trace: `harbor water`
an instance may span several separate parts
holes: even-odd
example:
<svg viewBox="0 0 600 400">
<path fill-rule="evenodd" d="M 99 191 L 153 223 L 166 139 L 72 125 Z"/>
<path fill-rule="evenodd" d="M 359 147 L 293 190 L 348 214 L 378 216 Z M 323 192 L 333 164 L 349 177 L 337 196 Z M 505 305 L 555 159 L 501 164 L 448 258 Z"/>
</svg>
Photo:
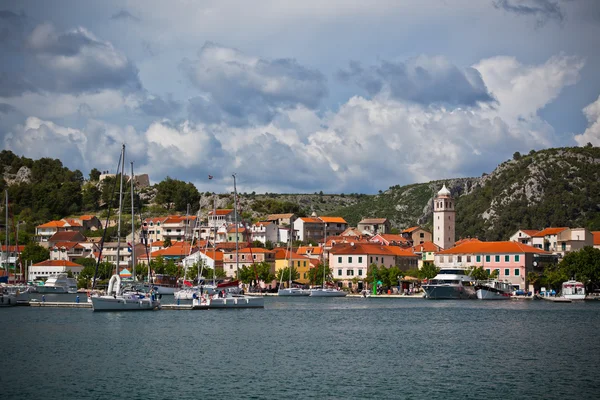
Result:
<svg viewBox="0 0 600 400">
<path fill-rule="evenodd" d="M 15 307 L 0 309 L 0 341 L 2 348 L 2 370 L 0 374 L 0 398 L 5 399 L 209 399 L 362 399 L 381 398 L 432 399 L 599 398 L 597 376 L 600 351 L 600 301 L 561 304 L 541 301 L 434 301 L 422 299 L 334 298 L 288 298 L 266 297 L 264 309 L 96 313 L 89 309 Z"/>
</svg>

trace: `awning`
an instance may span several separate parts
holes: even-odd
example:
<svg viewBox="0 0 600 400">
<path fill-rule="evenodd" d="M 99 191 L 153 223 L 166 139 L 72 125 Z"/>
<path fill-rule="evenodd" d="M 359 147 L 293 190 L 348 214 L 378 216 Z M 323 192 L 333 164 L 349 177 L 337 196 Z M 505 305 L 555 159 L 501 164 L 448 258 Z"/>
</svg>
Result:
<svg viewBox="0 0 600 400">
<path fill-rule="evenodd" d="M 129 270 L 125 269 L 124 269 L 118 274 L 122 277 L 131 277 L 131 272 Z"/>
</svg>

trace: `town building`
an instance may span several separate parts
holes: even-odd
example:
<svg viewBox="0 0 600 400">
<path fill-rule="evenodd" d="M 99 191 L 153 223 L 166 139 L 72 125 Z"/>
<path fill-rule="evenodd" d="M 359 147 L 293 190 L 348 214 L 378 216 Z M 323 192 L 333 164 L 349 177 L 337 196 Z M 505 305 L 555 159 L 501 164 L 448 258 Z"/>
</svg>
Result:
<svg viewBox="0 0 600 400">
<path fill-rule="evenodd" d="M 146 244 L 150 245 L 154 242 L 163 240 L 163 230 L 162 223 L 167 218 L 163 217 L 155 217 L 153 218 L 147 218 L 143 221 L 141 231 L 142 229 L 142 236 L 145 240 Z"/>
<path fill-rule="evenodd" d="M 181 216 L 173 215 L 165 218 L 162 222 L 162 240 L 170 239 L 173 242 L 191 240 L 195 223 L 197 218 L 196 216 Z"/>
<path fill-rule="evenodd" d="M 414 226 L 406 229 L 402 231 L 402 235 L 406 240 L 410 242 L 411 245 L 423 244 L 423 243 L 432 241 L 432 234 L 418 226 Z"/>
<path fill-rule="evenodd" d="M 251 238 L 252 242 L 256 241 L 260 242 L 265 245 L 268 242 L 275 244 L 279 242 L 279 227 L 274 222 L 270 221 L 261 221 L 252 225 L 250 229 L 251 233 Z"/>
<path fill-rule="evenodd" d="M 293 213 L 285 213 L 283 214 L 272 214 L 267 216 L 266 221 L 272 222 L 274 224 L 280 226 L 287 226 L 291 225 L 294 220 L 296 219 L 296 215 Z"/>
<path fill-rule="evenodd" d="M 72 219 L 62 219 L 60 220 L 51 221 L 36 227 L 36 239 L 40 242 L 47 242 L 49 238 L 53 236 L 56 232 L 72 231 L 83 232 L 84 229 L 82 225 L 76 221 Z"/>
<path fill-rule="evenodd" d="M 299 240 L 305 243 L 312 242 L 318 243 L 322 241 L 325 234 L 323 221 L 315 216 L 313 217 L 300 217 L 295 220 L 293 224 L 294 229 L 298 235 L 298 240 Z"/>
<path fill-rule="evenodd" d="M 235 223 L 236 219 L 236 213 L 234 209 L 218 209 L 212 210 L 208 213 L 208 227 L 217 227 L 227 226 Z M 237 218 L 237 221 L 240 221 L 240 218 Z"/>
<path fill-rule="evenodd" d="M 307 256 L 301 255 L 295 252 L 291 252 L 283 248 L 274 249 L 275 253 L 275 272 L 276 274 L 281 270 L 288 268 L 290 266 L 295 269 L 299 276 L 295 281 L 302 284 L 309 284 L 309 272 L 312 265 L 309 258 Z M 285 285 L 287 287 L 288 278 L 287 276 L 283 276 L 284 287 Z"/>
<path fill-rule="evenodd" d="M 78 223 L 83 227 L 83 231 L 93 230 L 98 230 L 102 229 L 102 223 L 99 219 L 99 218 L 94 215 L 83 215 L 81 216 L 73 219 L 74 221 Z"/>
<path fill-rule="evenodd" d="M 367 218 L 360 221 L 357 226 L 357 230 L 362 234 L 376 235 L 379 234 L 387 234 L 391 233 L 391 225 L 390 221 L 386 218 Z"/>
<path fill-rule="evenodd" d="M 88 241 L 86 237 L 79 231 L 60 231 L 51 236 L 46 242 L 42 243 L 42 245 L 47 245 L 49 249 L 57 244 L 55 243 L 70 242 L 75 242 L 80 243 Z"/>
<path fill-rule="evenodd" d="M 327 237 L 332 236 L 337 236 L 344 232 L 348 227 L 348 223 L 341 217 L 333 217 L 323 216 L 318 218 L 324 223 L 324 233 Z"/>
<path fill-rule="evenodd" d="M 508 241 L 517 242 L 528 245 L 533 246 L 533 243 L 532 238 L 538 231 L 539 230 L 520 229 L 508 239 L 510 240 Z"/>
<path fill-rule="evenodd" d="M 420 269 L 425 265 L 435 265 L 435 255 L 442 250 L 441 248 L 430 241 L 429 241 L 413 246 L 413 250 L 415 254 L 419 257 L 418 262 L 418 269 Z"/>
<path fill-rule="evenodd" d="M 532 246 L 557 255 L 561 258 L 570 252 L 579 250 L 586 246 L 593 246 L 593 236 L 592 232 L 585 228 L 575 228 L 559 227 L 555 228 L 547 228 L 532 235 Z"/>
<path fill-rule="evenodd" d="M 433 224 L 434 228 L 433 237 L 433 242 L 440 247 L 444 249 L 448 249 L 452 247 L 455 242 L 455 207 L 454 200 L 450 192 L 444 184 L 441 190 L 437 194 L 433 201 L 434 208 L 433 215 Z"/>
<path fill-rule="evenodd" d="M 47 260 L 31 265 L 28 269 L 28 279 L 31 281 L 38 279 L 46 279 L 52 276 L 56 276 L 60 273 L 66 273 L 71 272 L 76 279 L 79 276 L 84 267 L 83 266 L 67 260 Z"/>
<path fill-rule="evenodd" d="M 263 248 L 247 247 L 239 250 L 236 255 L 235 250 L 231 251 L 225 251 L 223 258 L 223 268 L 228 278 L 237 278 L 237 267 L 242 268 L 246 266 L 251 266 L 252 264 L 265 262 L 271 265 L 271 272 L 275 274 L 275 251 L 269 250 Z"/>
<path fill-rule="evenodd" d="M 98 251 L 94 243 L 65 241 L 66 242 L 57 242 L 49 249 L 50 253 L 50 260 L 63 260 L 74 261 L 79 258 L 94 258 L 94 251 Z"/>
<path fill-rule="evenodd" d="M 377 234 L 368 240 L 373 243 L 377 243 L 388 246 L 410 246 L 410 243 L 404 236 L 395 234 Z"/>
<path fill-rule="evenodd" d="M 535 268 L 541 268 L 544 264 L 556 262 L 556 256 L 541 249 L 517 242 L 505 241 L 493 242 L 469 241 L 449 249 L 442 250 L 435 254 L 435 265 L 441 268 L 457 268 L 468 269 L 472 267 L 482 267 L 490 273 L 498 269 L 498 279 L 509 283 L 516 289 L 527 289 L 527 273 L 532 272 Z"/>
</svg>

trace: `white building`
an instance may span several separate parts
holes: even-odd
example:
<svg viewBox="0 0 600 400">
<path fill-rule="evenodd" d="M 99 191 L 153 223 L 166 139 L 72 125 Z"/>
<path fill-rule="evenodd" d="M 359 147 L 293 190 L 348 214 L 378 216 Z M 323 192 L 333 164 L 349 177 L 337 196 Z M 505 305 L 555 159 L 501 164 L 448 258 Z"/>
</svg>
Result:
<svg viewBox="0 0 600 400">
<path fill-rule="evenodd" d="M 279 241 L 279 230 L 277 225 L 272 222 L 268 221 L 263 221 L 253 224 L 250 229 L 252 241 L 258 241 L 264 244 L 268 241 L 275 244 Z"/>
<path fill-rule="evenodd" d="M 434 199 L 434 210 L 433 215 L 434 219 L 433 224 L 434 225 L 433 240 L 434 244 L 444 249 L 449 249 L 455 244 L 455 215 L 454 200 L 451 195 L 451 193 L 444 184 L 442 188 Z"/>
<path fill-rule="evenodd" d="M 54 276 L 60 273 L 66 273 L 70 270 L 75 278 L 77 278 L 83 269 L 83 266 L 67 260 L 47 260 L 45 261 L 31 265 L 28 269 L 28 278 L 31 282 L 36 279 L 44 278 L 45 279 L 49 277 Z"/>
</svg>

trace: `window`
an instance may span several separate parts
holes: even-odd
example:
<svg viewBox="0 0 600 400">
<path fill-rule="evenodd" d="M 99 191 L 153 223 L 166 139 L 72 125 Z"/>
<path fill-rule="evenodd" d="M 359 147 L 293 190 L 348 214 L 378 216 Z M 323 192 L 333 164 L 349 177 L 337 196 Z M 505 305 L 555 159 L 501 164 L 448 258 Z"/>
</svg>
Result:
<svg viewBox="0 0 600 400">
<path fill-rule="evenodd" d="M 242 255 L 241 258 L 243 260 L 245 260 L 245 255 Z"/>
<path fill-rule="evenodd" d="M 515 255 L 514 258 L 515 258 L 515 262 L 519 262 L 520 260 L 520 255 Z"/>
<path fill-rule="evenodd" d="M 500 262 L 500 256 L 498 255 L 495 256 L 495 261 L 496 263 Z"/>
<path fill-rule="evenodd" d="M 566 251 L 566 244 L 564 241 L 561 245 L 561 247 L 562 251 Z"/>
<path fill-rule="evenodd" d="M 338 269 L 338 276 L 342 276 L 342 269 Z"/>
<path fill-rule="evenodd" d="M 338 263 L 342 263 L 342 257 L 338 257 Z"/>
<path fill-rule="evenodd" d="M 157 230 L 156 233 L 158 235 L 160 235 L 161 231 L 159 230 Z"/>
<path fill-rule="evenodd" d="M 348 263 L 352 263 L 352 257 L 348 257 Z"/>
<path fill-rule="evenodd" d="M 462 262 L 462 256 L 457 256 L 457 262 Z"/>
<path fill-rule="evenodd" d="M 347 272 L 347 276 L 353 276 L 354 274 L 353 275 L 353 270 L 351 269 L 349 269 L 345 272 Z"/>
<path fill-rule="evenodd" d="M 420 238 L 424 238 L 424 233 L 420 233 Z"/>
<path fill-rule="evenodd" d="M 471 261 L 471 256 L 466 256 L 466 260 L 469 264 Z"/>
<path fill-rule="evenodd" d="M 509 262 L 510 261 L 510 257 L 509 255 L 505 255 L 504 260 L 505 262 Z"/>
<path fill-rule="evenodd" d="M 358 263 L 362 263 L 362 257 L 358 257 Z"/>
<path fill-rule="evenodd" d="M 505 276 L 509 276 L 510 274 L 510 269 L 507 268 L 504 270 L 504 274 Z"/>
<path fill-rule="evenodd" d="M 479 263 L 481 262 L 481 257 L 482 256 L 478 255 L 476 257 L 476 262 Z"/>
<path fill-rule="evenodd" d="M 370 259 L 370 263 L 373 263 L 373 258 L 371 255 Z"/>
<path fill-rule="evenodd" d="M 380 261 L 378 259 L 378 255 L 376 258 L 376 261 Z"/>
<path fill-rule="evenodd" d="M 445 257 L 444 256 L 440 256 L 440 263 L 444 263 L 445 261 Z"/>
<path fill-rule="evenodd" d="M 256 259 L 256 255 L 254 253 L 253 258 L 254 259 Z"/>
<path fill-rule="evenodd" d="M 514 270 L 514 276 L 519 276 L 520 274 L 520 269 L 516 268 Z"/>
<path fill-rule="evenodd" d="M 303 266 L 306 267 L 306 261 L 303 261 Z"/>
<path fill-rule="evenodd" d="M 491 257 L 490 255 L 486 255 L 485 257 L 485 261 L 488 262 L 490 262 Z"/>
<path fill-rule="evenodd" d="M 361 276 L 362 276 L 362 269 L 359 269 L 358 271 L 358 275 Z"/>
</svg>

